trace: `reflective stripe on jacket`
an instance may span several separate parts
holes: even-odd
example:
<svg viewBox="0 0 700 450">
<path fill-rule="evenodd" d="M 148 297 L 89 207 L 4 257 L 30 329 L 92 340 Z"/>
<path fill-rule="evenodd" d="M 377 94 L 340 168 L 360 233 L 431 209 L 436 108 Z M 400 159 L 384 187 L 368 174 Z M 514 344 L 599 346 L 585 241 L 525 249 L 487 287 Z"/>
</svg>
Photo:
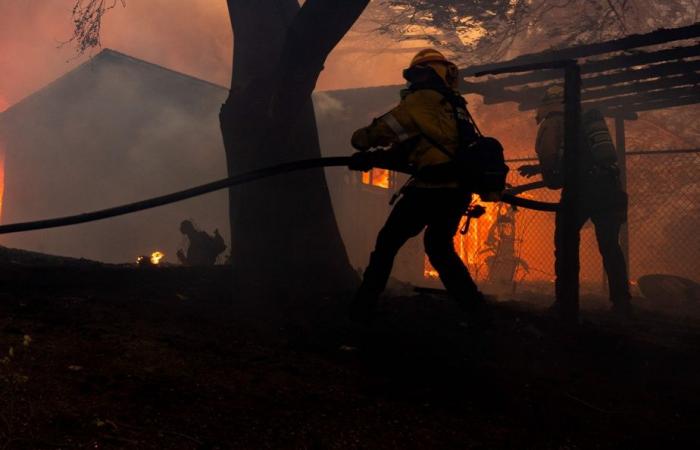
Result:
<svg viewBox="0 0 700 450">
<path fill-rule="evenodd" d="M 352 137 L 352 145 L 356 148 L 365 150 L 374 147 L 389 147 L 388 152 L 399 152 L 403 158 L 417 170 L 427 167 L 450 162 L 451 158 L 428 141 L 423 135 L 427 135 L 434 141 L 442 145 L 445 149 L 454 154 L 458 144 L 458 130 L 452 106 L 442 94 L 432 89 L 423 89 L 414 91 L 406 91 L 399 105 L 384 115 L 376 119 L 367 127 L 357 130 Z M 457 187 L 458 183 L 453 179 L 427 181 L 415 179 L 412 185 L 418 187 Z"/>
</svg>

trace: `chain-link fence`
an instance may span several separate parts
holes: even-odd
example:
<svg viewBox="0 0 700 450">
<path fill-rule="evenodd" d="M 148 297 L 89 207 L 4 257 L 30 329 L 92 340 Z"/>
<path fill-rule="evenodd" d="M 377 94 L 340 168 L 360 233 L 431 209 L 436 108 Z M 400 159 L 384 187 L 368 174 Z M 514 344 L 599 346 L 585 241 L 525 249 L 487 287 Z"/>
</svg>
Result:
<svg viewBox="0 0 700 450">
<path fill-rule="evenodd" d="M 628 190 L 630 197 L 629 219 L 630 261 L 630 270 L 633 280 L 643 275 L 654 273 L 667 273 L 700 281 L 700 235 L 697 230 L 700 225 L 700 151 L 691 153 L 679 154 L 664 153 L 629 156 L 627 164 L 628 170 Z"/>
<path fill-rule="evenodd" d="M 627 157 L 627 189 L 629 196 L 629 218 L 626 226 L 629 240 L 629 267 L 632 284 L 641 276 L 655 273 L 672 274 L 696 280 L 700 279 L 700 238 L 697 230 L 700 225 L 700 151 L 682 152 L 631 152 Z M 469 227 L 474 243 L 467 245 L 467 258 L 471 270 L 482 282 L 505 285 L 514 289 L 533 289 L 553 292 L 554 268 L 554 214 L 519 208 L 515 210 L 505 205 L 492 205 L 485 216 Z M 581 291 L 599 293 L 606 290 L 606 281 L 593 227 L 590 221 L 581 229 Z M 522 195 L 537 200 L 555 202 L 559 200 L 560 191 L 538 189 Z M 516 169 L 526 162 L 512 162 L 508 183 L 517 186 L 531 181 L 520 176 Z"/>
</svg>

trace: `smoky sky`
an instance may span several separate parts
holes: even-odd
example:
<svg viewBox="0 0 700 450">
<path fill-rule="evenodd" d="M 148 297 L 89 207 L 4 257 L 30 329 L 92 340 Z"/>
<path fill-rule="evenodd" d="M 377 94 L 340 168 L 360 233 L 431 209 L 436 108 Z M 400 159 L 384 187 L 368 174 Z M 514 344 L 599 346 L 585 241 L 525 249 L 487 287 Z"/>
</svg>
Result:
<svg viewBox="0 0 700 450">
<path fill-rule="evenodd" d="M 102 46 L 225 86 L 230 82 L 233 36 L 224 0 L 127 0 L 125 9 L 118 2 L 116 7 L 105 16 L 102 31 Z M 90 55 L 77 56 L 71 44 L 60 45 L 70 38 L 72 29 L 71 12 L 74 0 L 0 0 L 0 111 L 76 67 Z M 380 36 L 360 36 L 363 45 L 371 44 L 370 55 L 353 50 L 352 38 L 344 40 L 329 57 L 317 87 L 321 90 L 401 83 L 401 69 L 411 57 L 410 53 L 377 52 L 371 50 L 388 49 L 390 45 L 400 45 Z M 362 17 L 354 31 L 362 27 Z"/>
<path fill-rule="evenodd" d="M 218 83 L 226 83 L 230 70 L 232 38 L 224 1 L 200 0 L 129 0 L 125 9 L 119 5 L 106 16 L 103 24 L 102 45 L 180 71 Z M 70 44 L 60 45 L 71 36 L 71 10 L 74 0 L 0 0 L 0 95 L 0 105 L 13 103 L 83 62 L 89 56 L 77 57 L 74 49 Z"/>
</svg>

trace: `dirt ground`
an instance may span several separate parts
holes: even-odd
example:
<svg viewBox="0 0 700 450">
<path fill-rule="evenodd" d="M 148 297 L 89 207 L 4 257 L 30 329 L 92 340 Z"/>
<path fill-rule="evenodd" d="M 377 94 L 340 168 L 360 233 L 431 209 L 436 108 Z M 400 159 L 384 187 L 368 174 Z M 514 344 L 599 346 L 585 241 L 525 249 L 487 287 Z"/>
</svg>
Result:
<svg viewBox="0 0 700 450">
<path fill-rule="evenodd" d="M 94 449 L 281 449 L 469 449 L 700 448 L 700 316 L 697 305 L 675 305 L 659 312 L 644 302 L 634 323 L 618 323 L 603 310 L 605 304 L 590 298 L 579 329 L 564 329 L 544 312 L 545 299 L 526 293 L 496 305 L 494 327 L 480 334 L 460 328 L 457 309 L 446 299 L 424 296 L 386 298 L 376 328 L 357 334 L 345 321 L 343 312 L 350 294 L 288 298 L 263 298 L 231 291 L 230 274 L 225 267 L 207 269 L 163 268 L 151 270 L 75 263 L 49 267 L 19 265 L 6 260 L 0 271 L 0 448 L 23 449 L 87 448 Z"/>
</svg>

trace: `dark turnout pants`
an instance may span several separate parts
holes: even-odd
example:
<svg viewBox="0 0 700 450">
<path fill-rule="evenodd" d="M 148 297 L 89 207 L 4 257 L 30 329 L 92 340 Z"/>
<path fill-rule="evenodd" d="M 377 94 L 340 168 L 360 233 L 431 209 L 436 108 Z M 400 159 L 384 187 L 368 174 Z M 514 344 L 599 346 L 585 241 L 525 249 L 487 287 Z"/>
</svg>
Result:
<svg viewBox="0 0 700 450">
<path fill-rule="evenodd" d="M 591 219 L 595 229 L 595 233 L 599 249 L 608 280 L 610 300 L 614 305 L 624 307 L 628 305 L 630 300 L 629 282 L 625 259 L 619 241 L 620 229 L 625 219 L 618 211 L 599 211 L 583 206 L 578 213 L 575 225 L 579 231 L 588 219 Z M 563 234 L 563 218 L 561 213 L 557 211 L 555 226 L 555 257 L 556 289 L 557 299 L 564 298 L 562 282 L 566 277 L 565 271 L 570 271 L 574 270 L 577 275 L 580 267 L 566 267 L 562 260 L 561 253 Z M 580 242 L 574 243 L 577 247 Z"/>
<path fill-rule="evenodd" d="M 448 292 L 467 310 L 475 307 L 481 296 L 467 269 L 455 250 L 453 238 L 459 226 L 460 221 L 470 202 L 471 194 L 458 189 L 442 188 L 409 188 L 393 209 L 384 226 L 379 233 L 376 245 L 364 274 L 363 280 L 353 305 L 353 312 L 371 316 L 376 304 L 377 299 L 385 287 L 390 275 L 396 254 L 407 240 L 417 235 L 425 228 L 424 240 L 425 250 L 430 262 L 439 274 L 440 278 Z"/>
</svg>

